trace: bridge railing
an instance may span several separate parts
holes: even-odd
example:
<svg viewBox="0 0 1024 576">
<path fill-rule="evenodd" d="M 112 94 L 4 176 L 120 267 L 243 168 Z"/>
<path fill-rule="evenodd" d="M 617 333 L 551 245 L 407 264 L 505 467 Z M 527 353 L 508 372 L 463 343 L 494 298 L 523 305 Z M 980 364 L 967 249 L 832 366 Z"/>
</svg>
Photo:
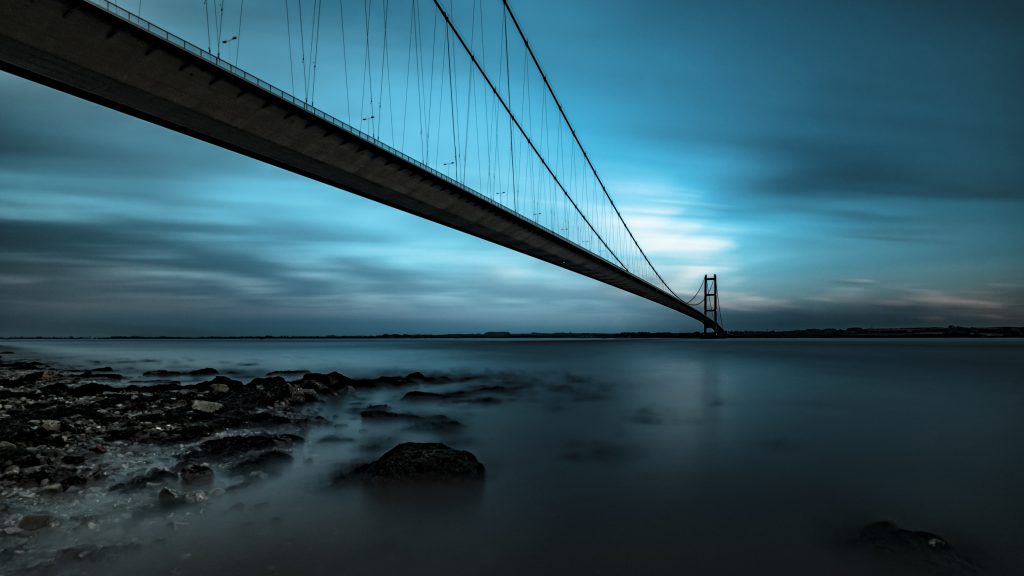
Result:
<svg viewBox="0 0 1024 576">
<path fill-rule="evenodd" d="M 109 0 L 83 0 L 88 3 L 148 33 L 197 56 L 240 79 L 279 98 L 288 103 L 294 105 L 342 130 L 374 145 L 400 158 L 461 190 L 468 192 L 502 210 L 544 229 L 565 241 L 621 270 L 638 280 L 675 299 L 680 299 L 675 294 L 633 272 L 618 262 L 560 233 L 554 229 L 515 211 L 462 182 L 456 180 L 371 135 L 250 73 L 149 21 Z"/>
</svg>

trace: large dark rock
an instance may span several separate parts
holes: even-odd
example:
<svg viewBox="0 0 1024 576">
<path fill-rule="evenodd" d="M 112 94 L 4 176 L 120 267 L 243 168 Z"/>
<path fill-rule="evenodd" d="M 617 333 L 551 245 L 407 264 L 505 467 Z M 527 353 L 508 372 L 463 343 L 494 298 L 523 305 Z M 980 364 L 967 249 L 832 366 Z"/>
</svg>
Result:
<svg viewBox="0 0 1024 576">
<path fill-rule="evenodd" d="M 183 484 L 190 485 L 208 484 L 213 482 L 214 474 L 213 470 L 206 464 L 193 463 L 183 466 L 180 472 L 181 479 Z"/>
<path fill-rule="evenodd" d="M 374 462 L 358 466 L 348 474 L 338 477 L 337 481 L 348 481 L 355 480 L 370 484 L 415 483 L 440 483 L 474 481 L 480 481 L 484 478 L 485 468 L 471 452 L 453 449 L 441 443 L 415 443 L 409 442 L 397 445 Z"/>
<path fill-rule="evenodd" d="M 31 514 L 25 516 L 19 521 L 18 526 L 20 529 L 28 531 L 35 531 L 49 526 L 52 518 L 46 514 Z"/>
<path fill-rule="evenodd" d="M 175 371 L 160 369 L 158 370 L 145 371 L 142 376 L 151 377 L 172 377 L 184 375 L 179 371 Z"/>
<path fill-rule="evenodd" d="M 293 394 L 292 388 L 284 378 L 279 376 L 256 378 L 251 380 L 247 386 L 246 393 L 255 401 L 260 404 L 270 404 L 291 398 Z"/>
<path fill-rule="evenodd" d="M 301 386 L 309 388 L 311 383 L 322 386 L 330 390 L 335 391 L 345 388 L 353 384 L 353 380 L 344 375 L 335 371 L 325 374 L 312 372 L 304 374 L 299 382 Z"/>
<path fill-rule="evenodd" d="M 933 533 L 902 529 L 887 520 L 866 525 L 860 532 L 859 542 L 864 546 L 876 552 L 887 556 L 903 565 L 920 569 L 927 569 L 930 574 L 942 575 L 981 574 L 977 567 L 954 552 L 949 542 Z"/>
<path fill-rule="evenodd" d="M 187 375 L 194 376 L 210 376 L 219 374 L 217 369 L 207 367 L 190 371 Z"/>
</svg>

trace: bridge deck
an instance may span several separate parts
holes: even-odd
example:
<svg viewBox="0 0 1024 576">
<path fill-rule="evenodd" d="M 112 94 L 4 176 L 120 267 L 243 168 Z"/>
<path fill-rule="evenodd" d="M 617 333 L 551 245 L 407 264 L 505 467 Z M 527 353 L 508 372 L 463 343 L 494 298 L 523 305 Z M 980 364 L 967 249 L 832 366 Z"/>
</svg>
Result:
<svg viewBox="0 0 1024 576">
<path fill-rule="evenodd" d="M 151 26 L 148 30 L 83 0 L 6 0 L 0 8 L 0 66 L 4 70 L 54 88 L 464 232 L 609 284 L 680 312 L 708 326 L 716 327 L 704 314 L 657 287 L 389 147 L 163 31 Z"/>
</svg>

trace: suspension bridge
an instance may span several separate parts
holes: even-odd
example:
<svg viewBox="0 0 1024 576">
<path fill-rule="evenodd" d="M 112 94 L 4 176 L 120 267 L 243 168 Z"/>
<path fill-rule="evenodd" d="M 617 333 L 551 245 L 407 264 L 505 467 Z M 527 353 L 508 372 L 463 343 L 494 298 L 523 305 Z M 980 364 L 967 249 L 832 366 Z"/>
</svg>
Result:
<svg viewBox="0 0 1024 576">
<path fill-rule="evenodd" d="M 267 37 L 249 38 L 244 1 L 204 0 L 195 30 L 205 30 L 206 48 L 183 39 L 144 18 L 141 0 L 6 0 L 0 8 L 0 67 L 5 71 L 447 226 L 625 290 L 700 321 L 706 333 L 721 334 L 717 276 L 706 276 L 694 295 L 685 300 L 673 291 L 637 241 L 590 158 L 507 0 L 365 0 L 324 5 L 323 0 L 285 0 L 280 3 L 281 27 L 287 65 L 254 73 L 254 66 L 239 67 L 243 46 L 265 60 Z M 288 91 L 262 79 L 269 76 Z M 337 56 L 330 67 L 325 54 Z"/>
</svg>

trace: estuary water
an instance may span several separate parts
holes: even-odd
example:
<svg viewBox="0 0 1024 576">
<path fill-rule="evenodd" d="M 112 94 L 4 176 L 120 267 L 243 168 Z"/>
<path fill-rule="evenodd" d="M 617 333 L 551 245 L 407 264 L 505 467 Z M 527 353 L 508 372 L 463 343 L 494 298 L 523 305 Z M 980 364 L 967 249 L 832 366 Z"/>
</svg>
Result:
<svg viewBox="0 0 1024 576">
<path fill-rule="evenodd" d="M 361 392 L 316 407 L 329 423 L 308 431 L 291 470 L 284 476 L 226 496 L 180 522 L 147 521 L 136 528 L 162 542 L 102 568 L 108 574 L 852 574 L 945 574 L 857 544 L 861 527 L 879 520 L 940 535 L 962 557 L 990 574 L 1024 574 L 1024 340 L 485 340 L 25 340 L 0 342 L 12 359 L 34 359 L 69 368 L 108 366 L 132 380 L 149 371 L 211 367 L 242 381 L 275 370 L 337 371 L 353 377 L 407 374 L 473 376 L 473 383 L 505 386 L 495 403 L 407 402 L 400 397 L 414 387 Z M 330 486 L 335 471 L 373 459 L 401 441 L 438 441 L 473 452 L 486 467 L 486 481 L 478 488 L 429 488 L 382 492 L 358 486 Z M 361 420 L 358 409 L 380 402 L 402 411 L 447 415 L 466 424 L 459 431 L 435 432 Z M 429 389 L 457 390 L 457 382 Z M 328 434 L 342 441 L 316 442 Z"/>
</svg>

